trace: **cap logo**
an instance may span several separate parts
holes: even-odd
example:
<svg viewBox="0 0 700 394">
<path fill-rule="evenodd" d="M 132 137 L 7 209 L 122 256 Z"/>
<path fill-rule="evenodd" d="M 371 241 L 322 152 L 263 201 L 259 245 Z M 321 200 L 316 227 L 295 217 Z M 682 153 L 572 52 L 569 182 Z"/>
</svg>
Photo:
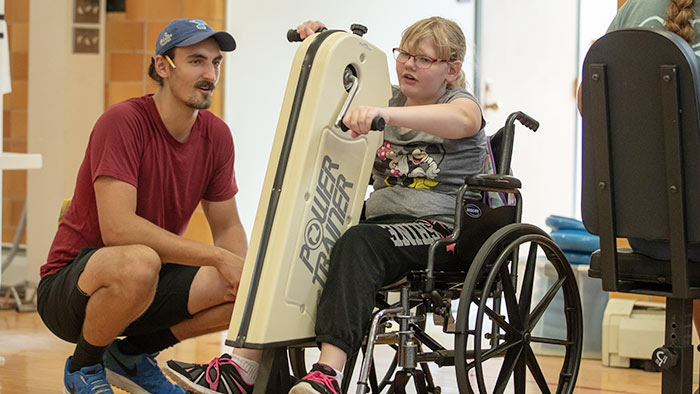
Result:
<svg viewBox="0 0 700 394">
<path fill-rule="evenodd" d="M 170 42 L 172 39 L 172 34 L 168 33 L 169 32 L 164 32 L 163 36 L 160 40 L 159 42 L 160 46 L 163 46 Z"/>
<path fill-rule="evenodd" d="M 193 23 L 196 25 L 195 27 L 200 30 L 207 30 L 208 26 L 204 21 L 197 19 L 193 19 L 188 21 L 191 23 Z"/>
</svg>

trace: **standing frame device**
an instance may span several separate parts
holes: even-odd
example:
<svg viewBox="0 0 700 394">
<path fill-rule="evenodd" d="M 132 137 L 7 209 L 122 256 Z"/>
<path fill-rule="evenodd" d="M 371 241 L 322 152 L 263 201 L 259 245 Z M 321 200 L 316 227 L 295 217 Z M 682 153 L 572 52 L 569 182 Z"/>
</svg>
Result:
<svg viewBox="0 0 700 394">
<path fill-rule="evenodd" d="M 382 141 L 381 133 L 373 132 L 353 139 L 349 131 L 343 131 L 342 118 L 349 107 L 361 105 L 386 106 L 391 96 L 386 54 L 361 37 L 361 32 L 354 34 L 335 29 L 315 34 L 303 41 L 294 57 L 253 229 L 226 343 L 231 346 L 255 349 L 278 349 L 313 339 L 317 304 L 326 280 L 331 247 L 344 231 L 359 221 L 375 154 Z M 383 129 L 382 120 L 376 118 L 375 129 Z"/>
</svg>

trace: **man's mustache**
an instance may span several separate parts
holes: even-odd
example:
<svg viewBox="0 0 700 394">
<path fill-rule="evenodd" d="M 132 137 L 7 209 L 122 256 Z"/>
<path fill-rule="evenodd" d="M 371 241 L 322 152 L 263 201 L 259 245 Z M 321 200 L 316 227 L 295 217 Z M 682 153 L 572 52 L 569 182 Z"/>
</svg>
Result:
<svg viewBox="0 0 700 394">
<path fill-rule="evenodd" d="M 215 86 L 215 84 L 211 82 L 205 81 L 200 81 L 195 84 L 195 88 L 202 88 L 207 89 L 214 90 Z"/>
</svg>

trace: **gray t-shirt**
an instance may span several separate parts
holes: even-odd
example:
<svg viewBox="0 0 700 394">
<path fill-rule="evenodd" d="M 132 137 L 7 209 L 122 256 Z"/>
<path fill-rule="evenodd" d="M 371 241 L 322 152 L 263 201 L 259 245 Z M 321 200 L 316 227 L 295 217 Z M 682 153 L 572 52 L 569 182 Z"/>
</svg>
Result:
<svg viewBox="0 0 700 394">
<path fill-rule="evenodd" d="M 384 141 L 382 146 L 378 149 L 373 168 L 373 183 L 374 189 L 366 203 L 366 216 L 370 218 L 393 214 L 399 214 L 432 219 L 452 225 L 455 206 L 455 195 L 467 175 L 481 172 L 485 151 L 486 139 L 484 129 L 485 122 L 482 116 L 481 130 L 472 137 L 457 139 L 450 139 L 439 137 L 417 130 L 412 130 L 402 134 L 399 127 L 388 125 L 384 131 Z M 463 88 L 448 89 L 437 103 L 448 103 L 458 98 L 466 98 L 478 103 L 474 96 Z M 398 87 L 394 86 L 389 106 L 404 106 L 406 98 Z"/>
<path fill-rule="evenodd" d="M 607 32 L 628 28 L 640 27 L 658 29 L 664 29 L 669 0 L 627 0 L 623 6 L 619 9 L 617 14 L 609 27 Z M 700 1 L 695 1 L 695 18 L 690 21 L 695 31 L 694 45 L 692 47 L 700 61 L 700 28 Z"/>
</svg>

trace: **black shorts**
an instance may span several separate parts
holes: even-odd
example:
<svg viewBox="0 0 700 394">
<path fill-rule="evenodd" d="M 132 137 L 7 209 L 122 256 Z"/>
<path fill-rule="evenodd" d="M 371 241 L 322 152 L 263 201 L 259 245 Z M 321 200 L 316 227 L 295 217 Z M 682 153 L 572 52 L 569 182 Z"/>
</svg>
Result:
<svg viewBox="0 0 700 394">
<path fill-rule="evenodd" d="M 80 336 L 85 316 L 86 305 L 90 297 L 83 293 L 77 286 L 78 280 L 90 257 L 100 248 L 83 248 L 73 262 L 58 272 L 42 278 L 37 288 L 37 303 L 38 311 L 43 321 L 50 330 L 60 338 L 69 342 L 76 343 Z M 192 317 L 187 308 L 190 288 L 195 275 L 200 267 L 188 266 L 168 263 L 163 265 L 159 274 L 159 280 L 153 302 L 143 314 L 123 331 L 122 335 L 144 335 L 168 328 L 182 321 Z"/>
</svg>

